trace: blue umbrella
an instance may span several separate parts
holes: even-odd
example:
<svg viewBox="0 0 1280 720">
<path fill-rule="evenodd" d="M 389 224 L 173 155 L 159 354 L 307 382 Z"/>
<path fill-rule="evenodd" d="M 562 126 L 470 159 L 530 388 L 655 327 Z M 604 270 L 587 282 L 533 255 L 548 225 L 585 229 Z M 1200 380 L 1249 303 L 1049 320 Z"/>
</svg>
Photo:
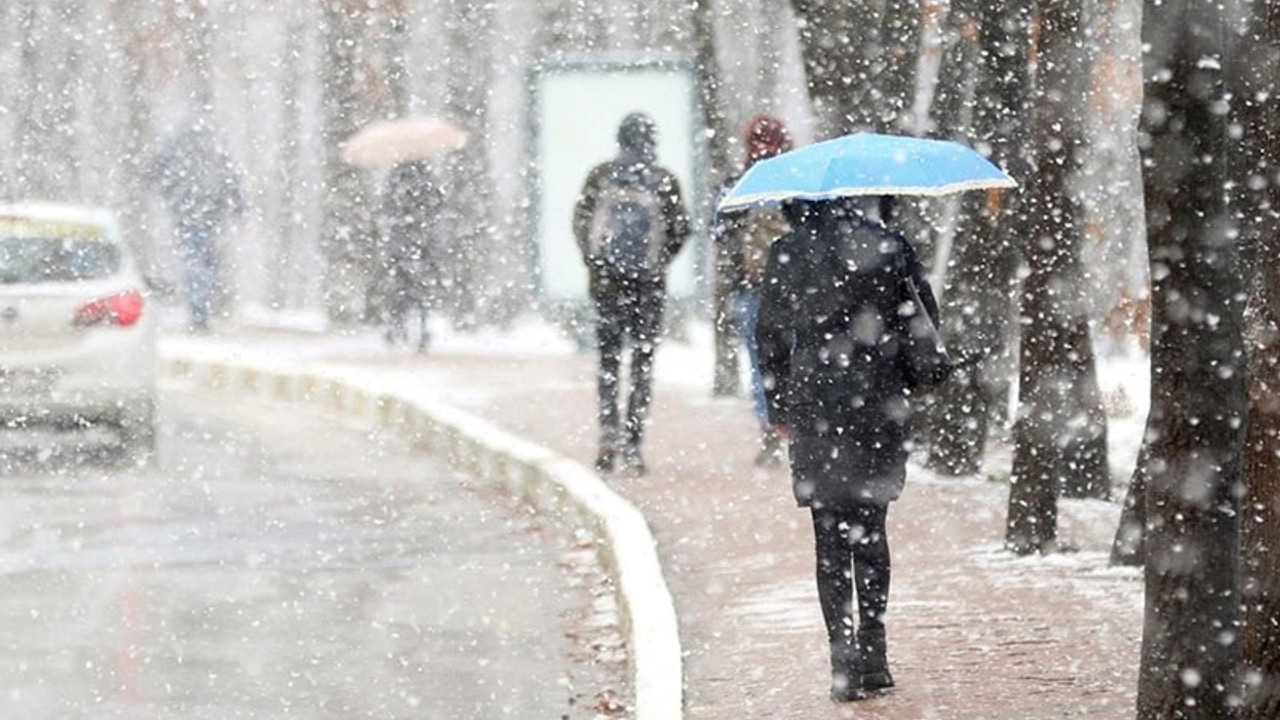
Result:
<svg viewBox="0 0 1280 720">
<path fill-rule="evenodd" d="M 937 196 L 976 189 L 1017 187 L 1014 180 L 979 153 L 957 142 L 867 133 L 858 133 L 800 148 L 757 163 L 721 198 L 718 207 L 723 211 L 793 200 L 817 200 L 851 196 L 902 195 Z"/>
</svg>

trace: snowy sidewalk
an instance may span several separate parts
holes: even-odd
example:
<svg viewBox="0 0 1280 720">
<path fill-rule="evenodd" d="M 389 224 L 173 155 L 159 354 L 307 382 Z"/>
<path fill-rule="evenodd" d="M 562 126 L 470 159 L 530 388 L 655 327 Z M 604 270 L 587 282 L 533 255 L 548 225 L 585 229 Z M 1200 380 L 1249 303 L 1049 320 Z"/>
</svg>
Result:
<svg viewBox="0 0 1280 720">
<path fill-rule="evenodd" d="M 1119 512 L 1118 503 L 1064 501 L 1060 535 L 1082 551 L 1045 558 L 1017 558 L 1000 550 L 1007 490 L 1003 484 L 975 478 L 943 479 L 912 466 L 904 498 L 891 508 L 889 519 L 894 571 L 888 623 L 891 665 L 899 688 L 881 697 L 842 707 L 829 702 L 825 641 L 813 580 L 811 532 L 807 513 L 793 505 L 786 471 L 754 468 L 754 424 L 746 400 L 710 398 L 710 359 L 702 344 L 667 343 L 659 355 L 652 428 L 645 447 L 651 474 L 639 479 L 609 479 L 609 484 L 643 511 L 657 539 L 660 559 L 676 606 L 685 660 L 685 717 L 694 720 L 837 718 L 1020 720 L 1081 717 L 1118 720 L 1133 717 L 1142 609 L 1140 573 L 1107 568 L 1106 554 Z M 388 350 L 365 338 L 339 339 L 272 332 L 244 331 L 179 343 L 241 348 L 246 354 L 355 366 L 416 378 L 417 388 L 589 466 L 595 451 L 594 359 L 551 336 L 444 337 L 428 356 Z"/>
</svg>

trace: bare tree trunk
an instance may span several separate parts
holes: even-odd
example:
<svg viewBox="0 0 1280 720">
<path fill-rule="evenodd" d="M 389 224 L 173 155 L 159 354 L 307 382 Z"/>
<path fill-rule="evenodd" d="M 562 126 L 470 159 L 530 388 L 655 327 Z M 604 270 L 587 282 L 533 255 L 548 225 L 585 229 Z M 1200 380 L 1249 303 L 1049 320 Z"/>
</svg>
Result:
<svg viewBox="0 0 1280 720">
<path fill-rule="evenodd" d="M 366 183 L 359 170 L 343 162 L 339 156 L 340 144 L 367 121 L 369 114 L 363 106 L 360 84 L 362 80 L 357 68 L 362 40 L 361 29 L 367 21 L 367 5 L 362 0 L 325 0 L 325 33 L 323 99 L 325 155 L 321 247 L 326 263 L 323 284 L 323 302 L 328 319 L 339 324 L 359 321 L 364 311 L 364 291 L 368 284 L 366 262 L 372 225 Z"/>
<path fill-rule="evenodd" d="M 1083 100 L 1088 63 L 1081 50 L 1084 44 L 1080 2 L 1071 0 L 1041 4 L 1041 26 L 1033 143 L 1039 151 L 1028 194 L 1033 220 L 1024 250 L 1030 273 L 1023 283 L 1019 410 L 1014 429 L 1015 444 L 1005 545 L 1019 554 L 1051 550 L 1056 539 L 1057 495 L 1062 487 L 1082 486 L 1088 494 L 1105 496 L 1109 487 L 1106 467 L 1105 424 L 1096 383 L 1088 325 L 1079 289 L 1079 209 L 1068 188 L 1068 180 L 1078 169 L 1082 133 L 1076 109 Z"/>
<path fill-rule="evenodd" d="M 952 0 L 943 23 L 942 53 L 935 90 L 931 98 L 930 115 L 935 135 L 944 138 L 967 137 L 974 128 L 974 113 L 966 112 L 980 101 L 990 101 L 977 93 L 977 76 L 981 73 L 983 61 L 980 30 L 982 21 L 980 10 L 971 0 Z"/>
<path fill-rule="evenodd" d="M 903 131 L 903 123 L 914 103 L 920 38 L 922 9 L 918 0 L 790 0 L 801 22 L 800 35 L 810 97 L 822 137 L 832 137 L 860 130 Z"/>
<path fill-rule="evenodd" d="M 965 365 L 942 389 L 928 415 L 930 468 L 953 475 L 977 473 L 983 456 L 992 419 L 999 417 L 1010 384 L 1000 368 L 1009 344 L 1018 259 L 1026 222 L 1024 204 L 1012 194 L 966 197 L 961 208 L 943 294 L 943 334 L 948 346 Z M 963 12 L 966 18 L 959 32 L 974 33 L 978 51 L 954 54 L 952 61 L 976 60 L 978 65 L 965 71 L 944 68 L 945 79 L 976 75 L 972 134 L 976 144 L 991 146 L 993 159 L 1022 180 L 1030 178 L 1029 143 L 1023 142 L 1029 97 L 1030 0 L 1002 3 L 953 4 L 952 12 Z M 950 81 L 938 97 L 942 103 L 957 104 Z M 957 108 L 950 108 L 943 117 L 960 127 Z"/>
<path fill-rule="evenodd" d="M 694 39 L 696 46 L 696 66 L 703 117 L 708 136 L 708 175 L 715 187 L 719 187 L 730 174 L 730 137 L 725 116 L 720 69 L 717 61 L 714 18 L 715 8 L 714 0 L 700 0 L 693 4 L 692 13 Z M 732 278 L 736 277 L 732 253 L 720 242 L 712 247 L 714 272 L 713 315 L 715 334 L 715 359 L 712 393 L 717 396 L 735 396 L 739 390 L 738 338 L 732 320 L 730 301 L 733 289 Z M 695 211 L 706 204 L 699 200 L 709 195 L 705 188 L 690 188 L 690 197 Z"/>
<path fill-rule="evenodd" d="M 19 50 L 21 80 L 16 117 L 18 167 L 15 180 L 17 194 L 30 197 L 74 199 L 77 169 L 74 154 L 74 95 L 76 46 L 73 5 L 65 2 L 30 2 L 20 7 L 19 26 L 24 29 Z"/>
<path fill-rule="evenodd" d="M 452 118 L 460 122 L 471 137 L 477 139 L 450 157 L 450 192 L 446 202 L 453 214 L 452 221 L 446 224 L 449 229 L 447 246 L 450 289 L 450 301 L 454 324 L 463 328 L 474 327 L 484 320 L 488 270 L 483 263 L 493 259 L 496 246 L 491 204 L 486 189 L 489 167 L 486 143 L 481 140 L 488 135 L 488 103 L 494 7 L 489 3 L 456 3 L 448 20 L 450 50 L 448 104 Z"/>
<path fill-rule="evenodd" d="M 283 155 L 281 167 L 283 184 L 280 235 L 279 241 L 271 257 L 272 267 L 281 271 L 293 267 L 303 238 L 301 223 L 295 220 L 303 211 L 304 204 L 300 186 L 302 181 L 301 168 L 303 123 L 302 78 L 298 59 L 283 68 L 284 76 L 280 87 L 284 105 L 282 135 L 285 141 L 281 151 Z M 286 43 L 286 52 L 289 57 L 297 59 L 304 57 L 305 40 L 309 25 L 302 10 L 291 9 L 287 25 L 289 36 Z M 272 284 L 268 302 L 277 309 L 295 306 L 297 298 L 292 294 L 299 290 L 296 286 L 285 280 Z"/>
<path fill-rule="evenodd" d="M 819 140 L 877 127 L 877 110 L 873 96 L 873 59 L 878 51 L 876 36 L 879 29 L 875 4 L 869 0 L 790 0 L 801 23 L 800 36 L 810 97 L 819 131 Z"/>
<path fill-rule="evenodd" d="M 783 57 L 779 42 L 777 30 L 786 21 L 787 9 L 783 4 L 774 0 L 758 0 L 760 23 L 756 32 L 758 68 L 754 76 L 756 82 L 751 94 L 760 112 L 776 113 L 778 101 L 777 94 Z"/>
<path fill-rule="evenodd" d="M 1242 438 L 1245 404 L 1240 292 L 1232 218 L 1225 199 L 1231 146 L 1227 114 L 1224 69 L 1233 32 L 1222 5 L 1203 3 L 1171 3 L 1149 0 L 1144 7 L 1143 27 L 1145 95 L 1142 127 L 1143 173 L 1153 288 L 1152 371 L 1145 581 L 1146 603 L 1138 694 L 1138 720 L 1232 718 L 1236 684 L 1239 592 L 1237 585 Z"/>
<path fill-rule="evenodd" d="M 148 66 L 145 34 L 155 25 L 139 11 L 140 2 L 121 2 L 113 5 L 113 33 L 123 48 L 124 99 L 127 110 L 124 132 L 124 164 L 121 214 L 124 227 L 132 229 L 127 240 L 145 273 L 152 276 L 157 271 L 156 258 L 160 251 L 156 235 L 147 222 L 145 210 L 147 189 L 144 179 L 144 170 L 149 159 L 150 143 L 155 134 L 153 124 L 150 98 L 148 94 Z"/>
<path fill-rule="evenodd" d="M 1280 8 L 1269 2 L 1253 2 L 1248 52 L 1231 64 L 1241 86 L 1233 93 L 1242 99 L 1240 126 L 1244 128 L 1244 158 L 1235 187 L 1242 188 L 1240 210 L 1246 248 L 1250 248 L 1248 265 L 1255 270 L 1246 317 L 1249 403 L 1244 455 L 1245 496 L 1242 523 L 1242 665 L 1248 675 L 1242 720 L 1263 720 L 1280 717 L 1280 629 L 1274 620 L 1280 616 L 1280 215 L 1280 86 Z"/>
<path fill-rule="evenodd" d="M 911 132 L 911 112 L 915 104 L 922 26 L 922 10 L 920 0 L 885 0 L 879 36 L 879 48 L 872 74 L 875 90 L 872 99 L 879 114 L 875 128 L 878 132 L 898 133 Z"/>
<path fill-rule="evenodd" d="M 173 11 L 180 17 L 176 24 L 182 29 L 182 35 L 191 46 L 190 51 L 196 78 L 195 91 L 191 100 L 200 113 L 214 106 L 213 69 L 213 25 L 209 22 L 207 5 L 199 0 L 189 0 L 180 7 L 178 2 L 174 4 Z"/>
</svg>

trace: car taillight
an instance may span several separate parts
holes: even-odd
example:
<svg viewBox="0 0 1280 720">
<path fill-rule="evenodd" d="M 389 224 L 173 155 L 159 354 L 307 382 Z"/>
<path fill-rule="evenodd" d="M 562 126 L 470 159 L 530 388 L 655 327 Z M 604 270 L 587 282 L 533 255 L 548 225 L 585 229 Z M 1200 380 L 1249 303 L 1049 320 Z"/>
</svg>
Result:
<svg viewBox="0 0 1280 720">
<path fill-rule="evenodd" d="M 129 326 L 135 323 L 141 315 L 143 307 L 143 297 L 139 291 L 128 291 L 86 303 L 77 311 L 73 320 L 74 325 L 84 327 L 105 324 L 120 326 Z"/>
</svg>

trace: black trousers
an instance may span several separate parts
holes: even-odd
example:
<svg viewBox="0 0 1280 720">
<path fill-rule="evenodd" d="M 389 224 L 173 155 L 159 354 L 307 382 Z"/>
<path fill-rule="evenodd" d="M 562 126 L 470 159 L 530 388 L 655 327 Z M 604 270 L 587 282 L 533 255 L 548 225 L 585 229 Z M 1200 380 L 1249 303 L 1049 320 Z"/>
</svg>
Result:
<svg viewBox="0 0 1280 720">
<path fill-rule="evenodd" d="M 848 642 L 854 637 L 853 597 L 856 583 L 858 613 L 856 631 L 861 635 L 883 635 L 890 581 L 890 555 L 886 532 L 887 505 L 861 504 L 843 508 L 812 508 L 817 566 L 816 576 L 820 602 L 829 639 L 833 646 L 840 642 Z"/>
<path fill-rule="evenodd" d="M 614 445 L 620 442 L 638 448 L 642 440 L 651 400 L 653 358 L 660 337 L 664 307 L 664 294 L 662 285 L 653 281 L 622 277 L 601 278 L 595 292 L 595 306 L 597 313 L 596 338 L 599 350 L 598 388 L 599 418 L 603 442 Z M 623 356 L 628 346 L 630 350 L 629 377 L 630 383 L 624 422 L 619 410 L 619 398 L 622 386 Z"/>
</svg>

